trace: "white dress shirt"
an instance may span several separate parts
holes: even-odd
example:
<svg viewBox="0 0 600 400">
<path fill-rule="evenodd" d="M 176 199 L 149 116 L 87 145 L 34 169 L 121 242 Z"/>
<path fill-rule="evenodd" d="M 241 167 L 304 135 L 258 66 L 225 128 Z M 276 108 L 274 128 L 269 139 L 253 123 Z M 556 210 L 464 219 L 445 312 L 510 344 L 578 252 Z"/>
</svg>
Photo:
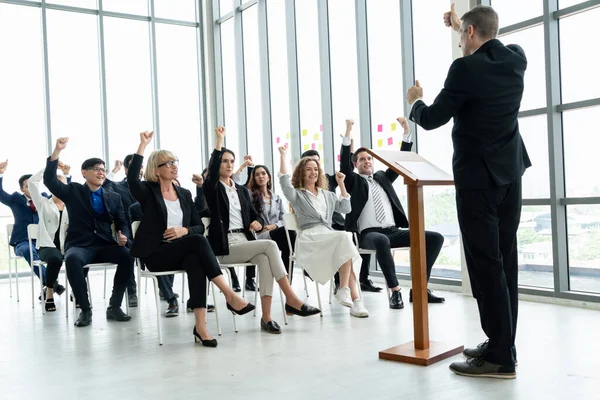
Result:
<svg viewBox="0 0 600 400">
<path fill-rule="evenodd" d="M 385 215 L 384 222 L 377 221 L 374 202 L 372 192 L 373 188 L 369 182 L 369 176 L 360 174 L 361 178 L 367 180 L 369 191 L 367 201 L 358 219 L 358 228 L 361 233 L 364 229 L 373 228 L 385 228 L 395 226 L 395 223 L 392 205 L 388 196 L 384 190 L 377 181 L 373 180 L 373 184 L 379 187 Z"/>
<path fill-rule="evenodd" d="M 167 228 L 174 228 L 183 226 L 183 211 L 181 207 L 179 199 L 172 201 L 164 199 L 166 207 L 167 213 Z"/>
<path fill-rule="evenodd" d="M 222 181 L 220 182 L 226 190 L 227 195 L 229 199 L 229 230 L 244 229 L 241 208 L 240 198 L 235 185 L 229 186 Z"/>
</svg>

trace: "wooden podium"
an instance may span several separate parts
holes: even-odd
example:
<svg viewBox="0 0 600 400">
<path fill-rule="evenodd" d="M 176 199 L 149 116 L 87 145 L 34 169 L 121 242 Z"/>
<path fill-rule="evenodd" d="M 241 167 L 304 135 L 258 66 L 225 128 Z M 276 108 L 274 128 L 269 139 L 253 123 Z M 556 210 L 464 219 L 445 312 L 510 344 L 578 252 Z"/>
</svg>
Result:
<svg viewBox="0 0 600 400">
<path fill-rule="evenodd" d="M 423 189 L 425 185 L 453 185 L 453 178 L 448 174 L 423 158 L 417 153 L 386 150 L 376 151 L 368 150 L 371 155 L 404 178 L 405 183 L 408 187 L 408 214 L 410 226 L 410 250 L 413 303 L 414 341 L 393 347 L 379 352 L 379 358 L 427 366 L 460 353 L 464 350 L 463 346 L 455 346 L 429 340 L 426 264 Z"/>
</svg>

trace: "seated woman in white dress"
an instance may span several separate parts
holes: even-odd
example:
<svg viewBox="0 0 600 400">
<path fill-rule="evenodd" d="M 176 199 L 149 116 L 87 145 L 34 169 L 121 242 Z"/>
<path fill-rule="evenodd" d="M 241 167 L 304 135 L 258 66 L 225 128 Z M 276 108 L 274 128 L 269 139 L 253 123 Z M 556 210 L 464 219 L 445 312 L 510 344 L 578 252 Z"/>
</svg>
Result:
<svg viewBox="0 0 600 400">
<path fill-rule="evenodd" d="M 332 230 L 332 212 L 346 213 L 351 212 L 350 197 L 345 188 L 344 181 L 345 175 L 339 172 L 336 173 L 336 180 L 341 192 L 340 199 L 335 193 L 328 191 L 326 178 L 319 163 L 307 157 L 301 159 L 294 169 L 291 181 L 287 171 L 286 160 L 287 146 L 279 147 L 280 155 L 280 184 L 284 194 L 293 207 L 301 231 L 296 238 L 296 262 L 306 270 L 314 280 L 321 284 L 328 282 L 338 270 L 340 275 L 340 288 L 335 296 L 342 305 L 350 308 L 350 314 L 356 317 L 368 317 L 368 312 L 359 294 L 356 276 L 353 269 L 354 262 L 360 268 L 361 258 L 352 240 L 350 233 Z"/>
</svg>

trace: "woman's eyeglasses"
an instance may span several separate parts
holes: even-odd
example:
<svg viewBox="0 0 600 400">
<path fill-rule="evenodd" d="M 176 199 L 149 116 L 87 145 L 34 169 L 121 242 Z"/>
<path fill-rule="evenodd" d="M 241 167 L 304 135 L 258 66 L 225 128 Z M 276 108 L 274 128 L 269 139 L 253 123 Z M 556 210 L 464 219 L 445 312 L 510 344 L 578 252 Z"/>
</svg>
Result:
<svg viewBox="0 0 600 400">
<path fill-rule="evenodd" d="M 171 168 L 174 166 L 178 166 L 179 162 L 179 160 L 175 159 L 177 160 L 170 160 L 164 163 L 158 165 L 158 168 L 165 166 L 169 168 Z"/>
</svg>

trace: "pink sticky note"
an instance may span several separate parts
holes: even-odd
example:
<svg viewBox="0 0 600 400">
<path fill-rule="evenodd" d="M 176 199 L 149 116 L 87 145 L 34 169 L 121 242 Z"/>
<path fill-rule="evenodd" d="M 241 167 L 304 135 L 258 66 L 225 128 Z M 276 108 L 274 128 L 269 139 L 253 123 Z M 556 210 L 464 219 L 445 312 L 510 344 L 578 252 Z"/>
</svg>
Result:
<svg viewBox="0 0 600 400">
<path fill-rule="evenodd" d="M 279 144 L 280 144 L 280 137 L 277 137 L 276 139 L 276 143 Z"/>
<path fill-rule="evenodd" d="M 311 149 L 314 150 L 315 150 L 315 146 L 316 148 L 315 143 L 312 143 L 311 145 Z"/>
<path fill-rule="evenodd" d="M 341 157 L 338 153 L 337 157 L 337 161 L 340 162 L 341 161 Z"/>
<path fill-rule="evenodd" d="M 389 137 L 388 140 L 388 145 L 393 145 L 393 137 Z"/>
<path fill-rule="evenodd" d="M 320 125 L 320 131 L 323 131 L 323 125 Z"/>
<path fill-rule="evenodd" d="M 379 124 L 377 130 L 379 132 L 383 132 L 383 125 L 381 124 Z"/>
</svg>

